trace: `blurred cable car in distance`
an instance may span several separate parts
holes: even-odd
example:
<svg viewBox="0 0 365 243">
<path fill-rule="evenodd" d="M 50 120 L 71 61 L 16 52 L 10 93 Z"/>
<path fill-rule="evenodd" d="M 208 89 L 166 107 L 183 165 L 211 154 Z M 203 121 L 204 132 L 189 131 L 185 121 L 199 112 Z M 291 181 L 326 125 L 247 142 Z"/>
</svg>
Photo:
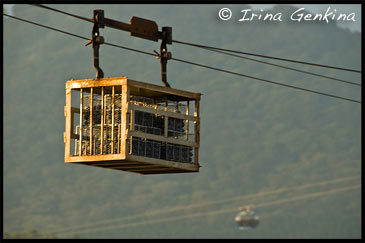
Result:
<svg viewBox="0 0 365 243">
<path fill-rule="evenodd" d="M 240 207 L 239 210 L 240 212 L 236 215 L 235 220 L 240 230 L 241 229 L 251 229 L 256 228 L 259 223 L 259 217 L 252 209 L 251 211 L 251 206 L 243 206 L 245 207 Z"/>
</svg>

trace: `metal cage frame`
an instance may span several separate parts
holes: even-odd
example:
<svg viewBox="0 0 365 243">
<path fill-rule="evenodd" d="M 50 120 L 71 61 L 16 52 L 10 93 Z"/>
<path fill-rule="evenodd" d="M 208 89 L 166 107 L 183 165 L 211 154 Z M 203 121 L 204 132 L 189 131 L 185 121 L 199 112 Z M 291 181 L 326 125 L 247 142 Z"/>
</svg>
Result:
<svg viewBox="0 0 365 243">
<path fill-rule="evenodd" d="M 103 78 L 99 80 L 88 79 L 80 80 L 70 80 L 66 82 L 66 104 L 64 108 L 65 122 L 64 142 L 65 144 L 65 162 L 113 169 L 144 174 L 156 174 L 175 173 L 198 172 L 199 168 L 200 125 L 199 106 L 201 94 L 156 85 L 128 79 L 127 77 L 117 77 L 115 78 Z M 95 143 L 92 138 L 93 136 L 93 97 L 95 90 L 101 91 L 101 103 L 105 103 L 104 96 L 105 89 L 111 90 L 112 100 L 112 122 L 111 139 L 113 140 L 115 136 L 114 132 L 115 90 L 119 89 L 121 96 L 121 119 L 120 128 L 118 128 L 118 144 L 117 153 L 103 154 L 94 154 L 91 152 Z M 185 163 L 157 158 L 153 158 L 136 155 L 131 153 L 132 147 L 130 144 L 134 137 L 165 144 L 175 144 L 179 146 L 192 148 L 193 152 L 193 158 L 191 163 Z M 147 133 L 135 128 L 135 111 L 151 113 L 163 117 L 164 121 L 164 130 L 159 134 Z M 156 107 L 144 106 L 132 102 L 131 97 L 135 95 L 150 98 L 162 100 L 166 99 L 178 102 L 186 102 L 187 106 L 185 114 L 170 110 L 166 102 L 165 109 L 157 109 Z M 186 125 L 186 136 L 182 135 L 179 139 L 170 136 L 168 118 L 184 120 Z M 83 128 L 83 96 L 88 89 L 90 97 L 90 127 Z M 90 149 L 90 153 L 86 155 L 81 154 L 82 152 L 81 148 L 83 140 L 82 131 L 89 129 L 89 141 L 86 142 Z M 73 92 L 80 92 L 80 107 L 72 107 L 72 96 Z M 79 138 L 80 154 L 76 155 L 71 153 L 72 140 L 75 144 Z M 80 123 L 80 127 L 77 133 L 74 128 L 75 114 L 79 114 Z M 101 117 L 101 145 L 101 149 L 103 146 L 103 139 L 104 119 Z M 193 123 L 194 138 L 192 142 L 189 138 L 189 128 Z M 112 151 L 115 151 L 113 147 L 114 143 L 112 142 Z"/>
</svg>

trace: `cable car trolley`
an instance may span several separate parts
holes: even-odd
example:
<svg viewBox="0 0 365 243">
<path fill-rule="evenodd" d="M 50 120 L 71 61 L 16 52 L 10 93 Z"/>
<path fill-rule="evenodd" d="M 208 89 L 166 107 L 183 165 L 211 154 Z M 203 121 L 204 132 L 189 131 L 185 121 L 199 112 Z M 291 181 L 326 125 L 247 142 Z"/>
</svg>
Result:
<svg viewBox="0 0 365 243">
<path fill-rule="evenodd" d="M 156 22 L 133 16 L 129 24 L 105 18 L 103 10 L 94 10 L 93 20 L 92 37 L 86 45 L 92 44 L 93 52 L 93 61 L 96 72 L 96 79 L 70 80 L 66 82 L 66 103 L 64 111 L 66 122 L 64 135 L 65 151 L 65 162 L 113 169 L 144 174 L 185 173 L 199 171 L 199 156 L 200 128 L 199 105 L 201 94 L 172 88 L 167 81 L 167 76 L 166 72 L 167 60 L 171 59 L 171 53 L 167 51 L 167 44 L 172 44 L 172 27 L 163 27 L 159 32 Z M 133 36 L 154 41 L 162 40 L 159 54 L 155 51 L 161 64 L 161 79 L 164 86 L 156 85 L 133 80 L 126 77 L 104 78 L 104 74 L 99 65 L 99 46 L 104 43 L 104 38 L 99 34 L 99 29 L 105 26 L 127 31 Z"/>
<path fill-rule="evenodd" d="M 256 212 L 251 209 L 251 206 L 245 206 L 239 208 L 239 213 L 236 215 L 235 220 L 240 230 L 241 229 L 251 229 L 256 228 L 259 223 L 259 217 L 256 213 Z"/>
</svg>

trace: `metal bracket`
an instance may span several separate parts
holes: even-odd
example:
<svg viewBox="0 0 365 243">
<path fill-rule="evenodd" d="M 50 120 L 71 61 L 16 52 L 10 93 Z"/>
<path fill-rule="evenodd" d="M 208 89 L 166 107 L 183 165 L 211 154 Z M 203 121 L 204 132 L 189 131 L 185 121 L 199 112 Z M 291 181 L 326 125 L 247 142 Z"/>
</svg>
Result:
<svg viewBox="0 0 365 243">
<path fill-rule="evenodd" d="M 160 54 L 156 55 L 158 56 L 156 57 L 160 59 L 161 67 L 161 80 L 163 84 L 167 87 L 171 87 L 167 81 L 167 61 L 172 58 L 171 52 L 168 52 L 167 49 L 167 44 L 172 44 L 172 28 L 170 27 L 162 27 L 162 40 L 160 48 Z"/>
<path fill-rule="evenodd" d="M 92 44 L 93 50 L 93 59 L 94 67 L 96 70 L 96 80 L 98 80 L 104 77 L 104 74 L 102 70 L 99 65 L 99 49 L 100 45 L 104 43 L 104 39 L 101 35 L 100 37 L 99 28 L 104 28 L 105 24 L 104 19 L 104 10 L 94 10 L 93 15 L 93 19 L 94 25 L 92 31 L 92 38 L 85 46 Z"/>
<path fill-rule="evenodd" d="M 97 70 L 96 75 L 96 81 L 105 76 L 102 70 L 99 66 L 99 46 L 104 43 L 104 39 L 101 35 L 100 37 L 99 28 L 104 28 L 104 26 L 115 28 L 120 30 L 129 31 L 131 36 L 137 37 L 154 41 L 162 40 L 160 48 L 160 53 L 154 52 L 158 55 L 156 57 L 160 59 L 161 67 L 161 79 L 163 84 L 167 87 L 171 87 L 167 81 L 167 62 L 171 57 L 171 53 L 167 51 L 167 44 L 172 44 L 172 27 L 162 27 L 162 31 L 159 33 L 157 24 L 153 21 L 133 16 L 130 20 L 130 24 L 128 24 L 110 19 L 104 17 L 104 10 L 94 10 L 93 21 L 94 24 L 92 32 L 92 38 L 85 46 L 92 44 L 93 50 L 94 67 Z"/>
</svg>

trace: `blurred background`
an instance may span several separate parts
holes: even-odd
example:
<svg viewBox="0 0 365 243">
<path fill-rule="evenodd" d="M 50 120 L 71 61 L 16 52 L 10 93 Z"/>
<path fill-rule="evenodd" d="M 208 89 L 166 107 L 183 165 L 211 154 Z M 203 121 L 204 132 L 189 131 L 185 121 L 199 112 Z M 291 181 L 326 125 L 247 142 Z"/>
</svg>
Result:
<svg viewBox="0 0 365 243">
<path fill-rule="evenodd" d="M 91 46 L 85 47 L 86 41 L 4 16 L 3 18 L 3 238 L 266 238 L 361 238 L 361 104 L 251 79 L 170 60 L 167 67 L 168 81 L 173 88 L 202 93 L 201 108 L 200 173 L 143 176 L 138 174 L 64 163 L 64 126 L 65 84 L 67 80 L 95 78 Z M 304 5 L 207 5 L 172 4 L 167 5 L 125 4 L 81 4 L 52 4 L 47 6 L 91 19 L 94 9 L 103 9 L 107 18 L 129 23 L 131 15 L 156 21 L 160 31 L 162 26 L 171 26 L 174 40 L 315 63 L 361 70 L 361 5 L 305 5 L 307 13 L 323 12 L 329 7 L 343 13 L 356 12 L 356 22 L 333 21 L 329 23 L 314 21 L 294 22 L 285 17 Z M 264 59 L 256 59 L 350 81 L 360 85 L 353 85 L 267 65 L 193 47 L 174 43 L 167 46 L 173 57 L 277 82 L 361 101 L 361 72 L 357 73 Z M 106 77 L 126 76 L 134 80 L 161 85 L 159 60 L 142 54 L 102 44 L 100 51 L 100 65 Z M 72 17 L 26 4 L 3 5 L 4 13 L 90 38 L 93 24 Z M 159 49 L 159 43 L 133 37 L 126 32 L 104 27 L 99 31 L 107 42 L 149 52 Z M 239 207 L 251 204 L 260 218 L 260 224 L 253 230 L 239 230 L 234 220 Z M 265 21 L 238 22 L 242 9 L 251 9 L 257 13 L 270 12 L 283 14 L 283 22 Z M 228 21 L 219 20 L 218 13 L 223 6 L 232 9 L 233 18 Z"/>
</svg>

